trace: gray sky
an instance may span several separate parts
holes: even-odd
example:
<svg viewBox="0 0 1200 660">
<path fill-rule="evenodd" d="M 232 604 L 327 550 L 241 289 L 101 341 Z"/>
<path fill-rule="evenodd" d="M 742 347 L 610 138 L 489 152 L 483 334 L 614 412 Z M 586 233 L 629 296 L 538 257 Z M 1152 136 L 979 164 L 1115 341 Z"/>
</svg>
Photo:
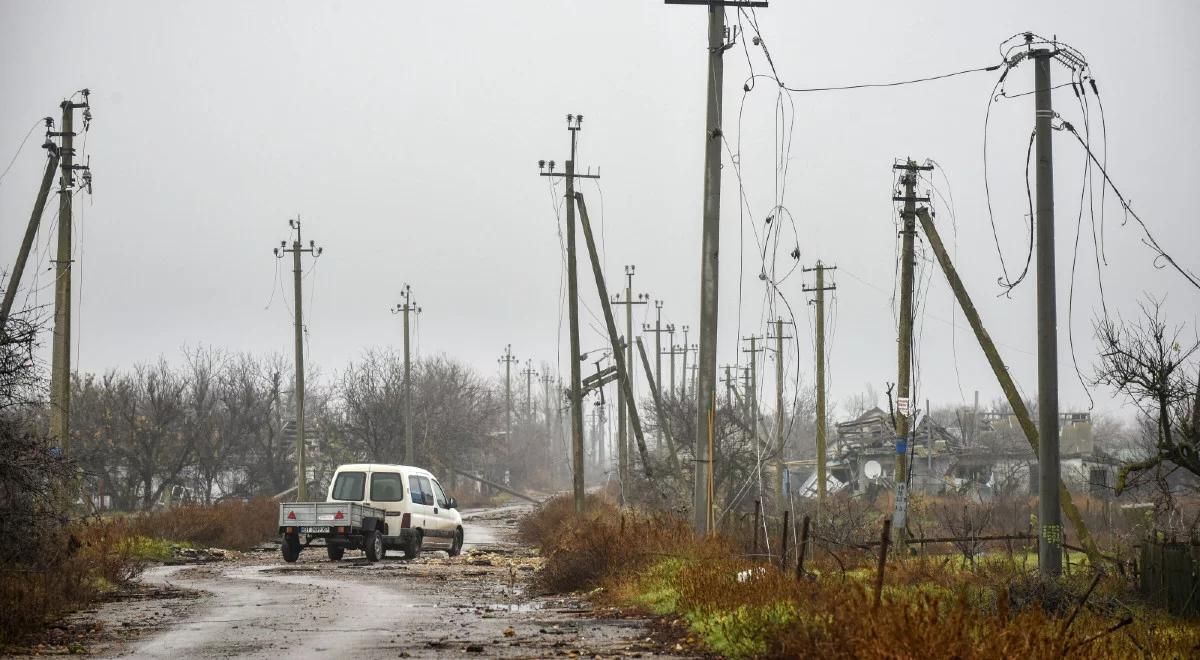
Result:
<svg viewBox="0 0 1200 660">
<path fill-rule="evenodd" d="M 552 194 L 535 161 L 567 159 L 566 113 L 584 114 L 579 164 L 603 169 L 602 189 L 588 182 L 582 188 L 603 227 L 604 259 L 613 286 L 627 264 L 637 264 L 635 289 L 665 300 L 664 319 L 697 327 L 705 59 L 705 10 L 646 0 L 424 3 L 306 2 L 1 2 L 0 7 L 0 158 L 5 166 L 30 126 L 76 89 L 90 86 L 95 119 L 85 147 L 94 167 L 95 196 L 78 200 L 78 366 L 86 371 L 128 366 L 199 343 L 255 352 L 290 351 L 290 266 L 271 257 L 296 213 L 326 253 L 306 280 L 311 359 L 328 375 L 369 347 L 399 343 L 400 321 L 388 311 L 408 281 L 425 311 L 419 327 L 422 353 L 447 352 L 490 372 L 507 342 L 520 359 L 554 362 L 560 335 L 560 249 Z M 813 3 L 778 0 L 757 16 L 781 79 L 794 87 L 900 80 L 999 63 L 998 42 L 1021 30 L 1056 35 L 1088 56 L 1107 114 L 1110 173 L 1157 236 L 1187 266 L 1199 268 L 1194 194 L 1200 129 L 1194 115 L 1200 51 L 1192 38 L 1200 13 L 1194 2 L 1043 2 Z M 982 151 L 984 111 L 997 73 L 982 73 L 901 88 L 795 95 L 794 127 L 783 202 L 795 219 L 803 266 L 820 259 L 839 266 L 831 351 L 832 401 L 895 378 L 895 334 L 891 302 L 895 244 L 890 167 L 895 157 L 932 158 L 943 168 L 956 203 L 957 237 L 943 208 L 937 217 L 985 320 L 1025 393 L 1035 394 L 1033 280 L 998 298 L 1000 267 L 986 214 Z M 747 215 L 739 222 L 738 181 L 727 155 L 723 190 L 720 365 L 737 359 L 736 336 L 762 331 L 764 292 L 755 238 L 776 196 L 777 91 L 764 79 L 746 99 L 737 127 L 747 60 L 740 45 L 726 54 L 725 131 L 734 145 L 740 133 Z M 986 402 L 1000 393 L 939 272 L 926 263 L 930 283 L 920 333 L 920 397 L 950 403 L 978 388 Z M 1133 222 L 1125 227 L 1109 195 L 1105 283 L 1109 312 L 1130 314 L 1143 290 L 1166 297 L 1173 320 L 1195 324 L 1200 295 L 1176 274 L 1156 269 Z M 1032 95 L 996 103 L 990 124 L 990 186 L 1003 250 L 1010 265 L 1024 261 L 1024 149 L 1033 122 Z M 1087 405 L 1070 365 L 1067 342 L 1067 295 L 1083 155 L 1069 135 L 1055 134 L 1063 411 Z M 36 129 L 0 187 L 0 264 L 11 265 L 41 174 L 41 131 Z M 1085 373 L 1092 368 L 1090 320 L 1100 306 L 1087 212 L 1073 308 L 1077 352 Z M 780 285 L 797 316 L 801 371 L 812 381 L 811 312 L 798 271 Z M 603 342 L 590 273 L 583 269 L 585 349 Z M 795 239 L 788 224 L 777 251 L 780 272 L 790 268 Z M 1025 65 L 1009 75 L 1009 95 L 1032 88 L 1032 69 Z M 1065 119 L 1083 125 L 1068 87 L 1054 94 Z M 25 277 L 48 285 L 44 253 Z M 756 72 L 767 70 L 761 50 L 750 46 Z M 787 98 L 783 130 L 794 116 Z"/>
</svg>

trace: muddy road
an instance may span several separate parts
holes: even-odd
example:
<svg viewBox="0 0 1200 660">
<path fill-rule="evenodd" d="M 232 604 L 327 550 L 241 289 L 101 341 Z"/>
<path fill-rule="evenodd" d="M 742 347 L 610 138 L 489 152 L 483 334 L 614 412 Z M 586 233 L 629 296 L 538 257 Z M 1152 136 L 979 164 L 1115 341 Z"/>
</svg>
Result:
<svg viewBox="0 0 1200 660">
<path fill-rule="evenodd" d="M 514 525 L 525 506 L 464 513 L 465 547 L 462 556 L 451 559 L 442 552 L 430 552 L 411 562 L 392 551 L 380 563 L 368 564 L 360 552 L 348 552 L 342 562 L 329 562 L 323 548 L 307 548 L 296 564 L 284 564 L 277 551 L 252 552 L 234 559 L 198 565 L 156 566 L 146 571 L 141 580 L 150 597 L 107 604 L 90 614 L 107 628 L 124 634 L 93 650 L 104 657 L 172 658 L 348 657 L 365 658 L 477 656 L 484 657 L 538 657 L 579 656 L 672 657 L 675 648 L 670 633 L 646 620 L 618 617 L 614 612 L 594 611 L 589 603 L 580 599 L 539 597 L 528 594 L 526 586 L 540 559 L 514 542 Z"/>
</svg>

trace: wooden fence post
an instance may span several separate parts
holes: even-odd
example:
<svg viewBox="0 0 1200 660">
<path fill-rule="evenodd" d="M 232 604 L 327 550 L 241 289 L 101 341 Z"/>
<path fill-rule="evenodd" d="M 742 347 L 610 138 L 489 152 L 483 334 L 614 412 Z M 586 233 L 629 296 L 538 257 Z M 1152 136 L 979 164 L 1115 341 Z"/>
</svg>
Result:
<svg viewBox="0 0 1200 660">
<path fill-rule="evenodd" d="M 780 566 L 781 570 L 786 570 L 788 551 L 788 535 L 789 531 L 790 511 L 785 510 L 783 513 L 782 532 L 781 553 Z"/>
<path fill-rule="evenodd" d="M 809 541 L 810 516 L 806 514 L 803 519 L 801 532 L 800 543 L 798 550 L 797 580 L 804 576 L 804 563 Z"/>
<path fill-rule="evenodd" d="M 874 605 L 876 608 L 880 607 L 887 552 L 890 539 L 891 526 L 892 522 L 890 518 L 884 520 L 881 538 L 880 550 L 875 584 Z"/>
</svg>

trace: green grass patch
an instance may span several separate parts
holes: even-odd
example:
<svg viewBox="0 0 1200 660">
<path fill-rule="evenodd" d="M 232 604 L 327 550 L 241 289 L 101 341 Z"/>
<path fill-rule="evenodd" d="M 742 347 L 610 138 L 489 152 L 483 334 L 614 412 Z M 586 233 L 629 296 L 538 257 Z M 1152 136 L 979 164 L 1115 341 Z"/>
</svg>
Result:
<svg viewBox="0 0 1200 660">
<path fill-rule="evenodd" d="M 175 548 L 192 548 L 192 544 L 185 542 L 176 542 L 165 539 L 137 535 L 124 538 L 118 543 L 117 551 L 132 560 L 149 561 L 167 561 L 173 558 Z"/>
</svg>

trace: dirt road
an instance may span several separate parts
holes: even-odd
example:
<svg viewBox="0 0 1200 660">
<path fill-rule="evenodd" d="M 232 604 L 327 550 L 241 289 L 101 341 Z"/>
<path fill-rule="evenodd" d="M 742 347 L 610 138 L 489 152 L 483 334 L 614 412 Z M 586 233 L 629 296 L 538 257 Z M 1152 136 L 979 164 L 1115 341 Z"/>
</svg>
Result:
<svg viewBox="0 0 1200 660">
<path fill-rule="evenodd" d="M 463 514 L 467 545 L 462 556 L 453 559 L 438 551 L 409 562 L 390 552 L 385 560 L 371 565 L 357 552 L 349 552 L 341 563 L 328 561 L 322 548 L 308 548 L 296 564 L 285 564 L 276 552 L 250 553 L 235 560 L 201 565 L 153 567 L 142 578 L 159 596 L 133 602 L 111 603 L 93 614 L 108 627 L 129 631 L 125 640 L 102 650 L 108 657 L 182 658 L 277 657 L 436 657 L 474 654 L 487 657 L 622 656 L 664 656 L 660 650 L 670 643 L 643 620 L 605 616 L 580 600 L 529 596 L 524 588 L 539 559 L 512 541 L 514 523 L 522 507 Z"/>
</svg>

